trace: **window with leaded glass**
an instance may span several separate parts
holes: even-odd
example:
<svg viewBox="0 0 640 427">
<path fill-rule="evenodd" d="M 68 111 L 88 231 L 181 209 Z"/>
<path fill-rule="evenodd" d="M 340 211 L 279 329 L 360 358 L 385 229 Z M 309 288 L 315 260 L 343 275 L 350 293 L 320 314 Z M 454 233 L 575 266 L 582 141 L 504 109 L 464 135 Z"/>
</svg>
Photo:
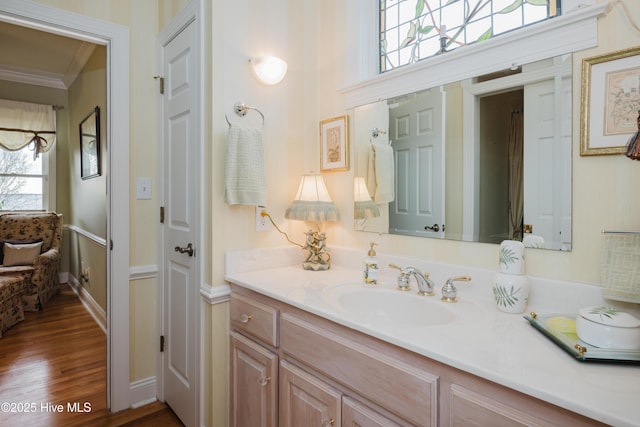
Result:
<svg viewBox="0 0 640 427">
<path fill-rule="evenodd" d="M 380 0 L 380 69 L 381 73 L 468 45 L 492 38 L 516 29 L 549 19 L 560 14 L 560 0 Z"/>
</svg>

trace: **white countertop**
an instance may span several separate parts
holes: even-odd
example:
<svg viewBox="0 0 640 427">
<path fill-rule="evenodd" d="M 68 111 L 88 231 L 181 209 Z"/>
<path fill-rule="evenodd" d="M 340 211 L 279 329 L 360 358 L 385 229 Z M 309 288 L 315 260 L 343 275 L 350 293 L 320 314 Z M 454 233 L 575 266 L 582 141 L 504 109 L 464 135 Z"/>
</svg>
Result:
<svg viewBox="0 0 640 427">
<path fill-rule="evenodd" d="M 457 285 L 459 303 L 445 304 L 458 315 L 454 322 L 436 326 L 396 328 L 392 324 L 373 327 L 363 322 L 346 318 L 319 296 L 323 289 L 333 285 L 362 283 L 362 271 L 354 260 L 358 258 L 359 252 L 337 250 L 349 267 L 336 263 L 335 250 L 333 255 L 334 263 L 330 270 L 317 272 L 303 270 L 297 260 L 297 253 L 286 249 L 270 249 L 267 253 L 252 251 L 228 253 L 226 280 L 233 283 L 446 364 L 602 422 L 617 426 L 640 426 L 640 366 L 578 361 L 536 330 L 521 316 L 497 311 L 492 300 L 490 279 L 492 272 L 446 265 L 433 265 L 414 259 L 383 256 L 380 265 L 390 262 L 429 270 L 436 284 L 436 296 L 415 298 L 440 298 L 440 289 L 446 275 L 472 274 L 472 282 Z M 528 311 L 534 309 L 539 312 L 556 313 L 558 308 L 571 310 L 573 314 L 583 304 L 599 302 L 592 286 L 567 283 L 560 284 L 531 277 L 532 288 Z M 394 289 L 396 275 L 392 270 L 383 268 L 379 287 Z M 544 299 L 554 299 L 545 306 Z M 561 292 L 570 292 L 569 298 Z"/>
</svg>

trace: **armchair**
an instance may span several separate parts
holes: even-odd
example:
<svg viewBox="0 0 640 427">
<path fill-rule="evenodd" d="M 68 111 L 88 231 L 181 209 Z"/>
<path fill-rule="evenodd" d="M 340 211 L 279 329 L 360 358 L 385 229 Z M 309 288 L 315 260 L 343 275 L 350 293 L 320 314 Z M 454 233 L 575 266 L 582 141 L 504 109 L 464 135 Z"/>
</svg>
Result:
<svg viewBox="0 0 640 427">
<path fill-rule="evenodd" d="M 62 215 L 54 212 L 39 213 L 8 213 L 0 214 L 0 241 L 4 242 L 11 241 L 29 241 L 42 240 L 41 252 L 35 259 L 32 264 L 6 266 L 0 264 L 0 276 L 16 276 L 24 278 L 25 288 L 22 298 L 25 310 L 32 311 L 39 311 L 51 297 L 59 292 L 59 265 L 62 228 Z"/>
</svg>

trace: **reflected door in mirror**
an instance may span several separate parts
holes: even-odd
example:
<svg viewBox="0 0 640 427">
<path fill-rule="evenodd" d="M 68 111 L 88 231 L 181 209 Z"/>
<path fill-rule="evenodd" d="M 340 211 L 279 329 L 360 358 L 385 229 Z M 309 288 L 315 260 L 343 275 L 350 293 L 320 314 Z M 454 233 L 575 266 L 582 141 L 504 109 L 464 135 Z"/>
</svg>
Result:
<svg viewBox="0 0 640 427">
<path fill-rule="evenodd" d="M 443 237 L 443 231 L 440 226 L 436 231 L 432 224 L 442 224 L 444 220 L 444 176 L 443 159 L 445 132 L 443 124 L 444 112 L 444 93 L 435 88 L 389 105 L 389 114 L 390 136 L 395 158 L 395 169 L 396 197 L 389 207 L 389 233 L 399 234 L 418 235 L 433 237 Z"/>
</svg>

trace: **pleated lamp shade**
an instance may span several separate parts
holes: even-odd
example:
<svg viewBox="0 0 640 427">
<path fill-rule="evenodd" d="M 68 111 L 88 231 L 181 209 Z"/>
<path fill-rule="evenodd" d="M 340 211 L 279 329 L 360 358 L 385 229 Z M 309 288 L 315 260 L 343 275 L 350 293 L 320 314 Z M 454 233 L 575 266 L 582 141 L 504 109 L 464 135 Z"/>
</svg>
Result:
<svg viewBox="0 0 640 427">
<path fill-rule="evenodd" d="M 315 222 L 336 221 L 340 219 L 339 211 L 331 199 L 321 175 L 313 175 L 303 175 L 298 191 L 292 203 L 287 209 L 285 213 L 285 218 L 289 219 Z"/>
<path fill-rule="evenodd" d="M 354 182 L 354 219 L 360 219 L 378 217 L 381 215 L 378 207 L 372 200 L 368 191 L 365 181 L 363 177 L 355 177 Z"/>
</svg>

